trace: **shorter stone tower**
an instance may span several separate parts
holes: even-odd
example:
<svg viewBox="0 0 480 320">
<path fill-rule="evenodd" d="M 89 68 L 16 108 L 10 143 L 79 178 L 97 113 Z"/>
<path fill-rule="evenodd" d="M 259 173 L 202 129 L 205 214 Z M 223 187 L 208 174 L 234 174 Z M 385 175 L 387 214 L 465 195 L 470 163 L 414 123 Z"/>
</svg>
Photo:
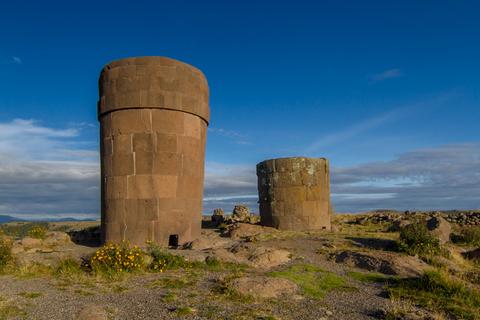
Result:
<svg viewBox="0 0 480 320">
<path fill-rule="evenodd" d="M 257 164 L 258 187 L 261 221 L 262 225 L 274 227 L 283 230 L 331 230 L 331 208 L 330 199 L 329 166 L 328 160 L 324 158 L 315 158 L 293 157 L 267 160 Z"/>
</svg>

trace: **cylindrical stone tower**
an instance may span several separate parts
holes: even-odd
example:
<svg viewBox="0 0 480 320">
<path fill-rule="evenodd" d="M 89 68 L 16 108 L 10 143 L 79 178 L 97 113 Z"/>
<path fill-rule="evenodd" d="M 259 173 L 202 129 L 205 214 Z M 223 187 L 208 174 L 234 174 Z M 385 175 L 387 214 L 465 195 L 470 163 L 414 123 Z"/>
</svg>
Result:
<svg viewBox="0 0 480 320">
<path fill-rule="evenodd" d="M 100 121 L 102 209 L 102 234 L 104 242 L 118 242 L 125 240 L 137 245 L 144 245 L 149 240 L 161 245 L 177 245 L 194 240 L 200 235 L 201 229 L 206 131 L 209 120 L 209 93 L 207 81 L 201 71 L 187 64 L 165 57 L 139 57 L 119 60 L 104 66 L 99 79 L 99 89 L 98 116 Z"/>
<path fill-rule="evenodd" d="M 330 189 L 329 180 L 329 164 L 326 158 L 315 158 L 293 157 L 267 160 L 257 164 L 258 187 L 260 212 L 262 225 L 269 226 L 284 230 L 331 230 L 331 223 Z"/>
</svg>

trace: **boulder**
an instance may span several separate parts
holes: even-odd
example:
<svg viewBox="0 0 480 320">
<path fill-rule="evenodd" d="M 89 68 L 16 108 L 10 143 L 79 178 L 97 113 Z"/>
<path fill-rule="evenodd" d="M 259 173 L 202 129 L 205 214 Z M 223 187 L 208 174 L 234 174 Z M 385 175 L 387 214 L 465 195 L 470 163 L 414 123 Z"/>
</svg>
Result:
<svg viewBox="0 0 480 320">
<path fill-rule="evenodd" d="M 450 236 L 452 232 L 452 229 L 449 223 L 443 218 L 439 216 L 434 216 L 427 221 L 427 227 L 430 232 L 438 238 L 441 244 L 442 244 L 446 243 L 450 241 Z"/>
<path fill-rule="evenodd" d="M 211 218 L 213 225 L 217 226 L 221 223 L 223 223 L 225 218 L 224 217 L 224 210 L 220 208 L 219 209 L 215 209 Z"/>
<path fill-rule="evenodd" d="M 42 240 L 40 239 L 28 237 L 26 237 L 21 240 L 21 244 L 25 249 L 28 248 L 38 248 L 42 246 Z"/>
<path fill-rule="evenodd" d="M 249 208 L 243 205 L 235 205 L 232 215 L 232 219 L 235 221 L 240 222 L 249 222 L 250 217 L 250 213 Z"/>
<path fill-rule="evenodd" d="M 429 267 L 426 263 L 415 257 L 386 252 L 357 252 L 348 250 L 334 254 L 335 262 L 339 263 L 343 263 L 349 266 L 390 275 L 395 275 L 411 277 L 415 277 L 420 275 Z"/>
</svg>

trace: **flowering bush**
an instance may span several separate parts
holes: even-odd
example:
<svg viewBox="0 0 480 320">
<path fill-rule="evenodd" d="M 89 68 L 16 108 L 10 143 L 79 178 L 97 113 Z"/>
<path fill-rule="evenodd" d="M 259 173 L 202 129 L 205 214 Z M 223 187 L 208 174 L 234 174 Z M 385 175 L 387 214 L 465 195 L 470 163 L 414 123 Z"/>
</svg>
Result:
<svg viewBox="0 0 480 320">
<path fill-rule="evenodd" d="M 89 262 L 90 267 L 95 271 L 102 271 L 129 272 L 142 269 L 144 265 L 143 252 L 138 246 L 129 247 L 131 246 L 126 242 L 119 244 L 108 244 L 97 250 L 91 258 Z"/>
<path fill-rule="evenodd" d="M 28 231 L 28 236 L 32 238 L 40 239 L 44 239 L 46 238 L 47 228 L 46 228 L 42 226 L 35 226 Z"/>
</svg>

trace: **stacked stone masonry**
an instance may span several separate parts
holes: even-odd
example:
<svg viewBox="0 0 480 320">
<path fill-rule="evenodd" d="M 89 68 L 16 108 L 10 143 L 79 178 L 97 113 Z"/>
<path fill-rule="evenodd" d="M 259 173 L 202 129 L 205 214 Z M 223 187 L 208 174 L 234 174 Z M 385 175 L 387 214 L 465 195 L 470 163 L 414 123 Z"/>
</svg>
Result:
<svg viewBox="0 0 480 320">
<path fill-rule="evenodd" d="M 323 158 L 310 158 L 296 157 L 294 158 L 282 158 L 263 161 L 257 165 L 258 186 L 261 221 L 262 225 L 269 226 L 284 230 L 331 230 L 331 208 L 330 201 L 329 168 L 328 160 Z"/>
<path fill-rule="evenodd" d="M 179 244 L 192 241 L 200 235 L 201 229 L 206 131 L 209 119 L 209 93 L 207 81 L 201 72 L 192 66 L 171 59 L 160 57 L 142 57 L 125 59 L 113 62 L 103 68 L 99 81 L 100 96 L 98 110 L 101 132 L 102 220 L 102 236 L 105 242 L 119 242 L 125 240 L 137 245 L 144 245 L 149 241 L 165 246 Z"/>
</svg>

